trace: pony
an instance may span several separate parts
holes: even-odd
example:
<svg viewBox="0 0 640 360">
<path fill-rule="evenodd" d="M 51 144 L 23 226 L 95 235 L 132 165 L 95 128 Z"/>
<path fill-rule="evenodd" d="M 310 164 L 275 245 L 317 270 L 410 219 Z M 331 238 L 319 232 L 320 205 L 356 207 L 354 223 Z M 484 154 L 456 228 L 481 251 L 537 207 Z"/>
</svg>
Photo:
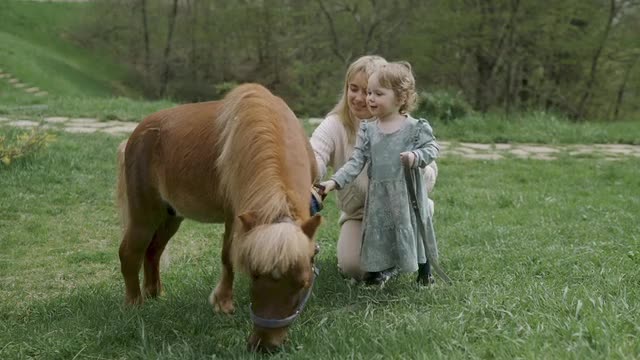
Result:
<svg viewBox="0 0 640 360">
<path fill-rule="evenodd" d="M 207 223 L 225 223 L 221 254 L 222 274 L 209 299 L 214 311 L 227 314 L 234 313 L 233 294 L 234 268 L 250 275 L 251 316 L 254 323 L 247 347 L 253 350 L 275 350 L 285 341 L 288 327 L 306 303 L 314 280 L 314 257 L 317 251 L 314 236 L 322 220 L 320 215 L 311 216 L 309 205 L 310 188 L 316 175 L 315 157 L 300 122 L 284 101 L 259 84 L 243 84 L 230 91 L 222 100 L 182 105 L 153 113 L 141 121 L 129 138 L 120 144 L 118 152 L 119 170 L 117 196 L 123 230 L 119 253 L 122 274 L 124 279 L 127 304 L 142 304 L 145 298 L 153 298 L 161 295 L 160 258 L 167 244 L 185 218 Z M 141 266 L 144 274 L 143 292 L 138 277 Z"/>
</svg>

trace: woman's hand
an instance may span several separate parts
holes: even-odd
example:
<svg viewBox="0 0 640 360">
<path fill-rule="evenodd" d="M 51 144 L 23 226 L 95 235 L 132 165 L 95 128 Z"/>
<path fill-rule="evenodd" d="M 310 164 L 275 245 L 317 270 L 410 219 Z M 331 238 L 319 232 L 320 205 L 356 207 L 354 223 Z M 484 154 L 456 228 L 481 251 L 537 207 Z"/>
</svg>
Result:
<svg viewBox="0 0 640 360">
<path fill-rule="evenodd" d="M 412 168 L 414 164 L 415 160 L 415 156 L 416 157 L 414 153 L 410 151 L 406 152 L 401 152 L 400 157 L 402 163 L 405 167 Z"/>
<path fill-rule="evenodd" d="M 327 194 L 336 188 L 336 184 L 335 181 L 331 180 L 327 180 L 329 181 L 320 182 L 320 184 L 319 185 L 324 187 L 324 193 Z"/>
</svg>

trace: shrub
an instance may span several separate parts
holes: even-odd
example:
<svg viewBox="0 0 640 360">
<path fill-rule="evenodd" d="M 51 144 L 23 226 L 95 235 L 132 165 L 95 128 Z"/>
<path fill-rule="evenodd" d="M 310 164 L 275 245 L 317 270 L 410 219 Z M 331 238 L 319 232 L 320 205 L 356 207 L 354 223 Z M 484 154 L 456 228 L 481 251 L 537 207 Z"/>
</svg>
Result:
<svg viewBox="0 0 640 360">
<path fill-rule="evenodd" d="M 471 107 L 461 95 L 443 91 L 438 91 L 430 92 L 424 91 L 419 94 L 419 102 L 418 107 L 414 112 L 417 116 L 428 118 L 435 118 L 441 120 L 446 123 L 465 116 L 473 112 Z"/>
<path fill-rule="evenodd" d="M 42 132 L 34 128 L 30 131 L 18 135 L 11 141 L 7 141 L 5 137 L 0 136 L 0 161 L 6 166 L 10 165 L 14 160 L 37 152 L 46 146 L 55 139 L 54 135 Z"/>
</svg>

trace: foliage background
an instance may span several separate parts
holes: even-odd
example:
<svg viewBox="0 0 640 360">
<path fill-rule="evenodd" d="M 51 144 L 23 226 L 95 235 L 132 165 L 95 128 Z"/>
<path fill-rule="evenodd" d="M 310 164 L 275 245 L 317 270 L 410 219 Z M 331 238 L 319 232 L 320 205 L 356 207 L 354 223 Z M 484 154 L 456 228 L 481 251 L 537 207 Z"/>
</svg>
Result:
<svg viewBox="0 0 640 360">
<path fill-rule="evenodd" d="M 330 109 L 340 91 L 345 68 L 354 59 L 365 54 L 379 54 L 391 60 L 403 59 L 412 63 L 421 89 L 431 92 L 445 92 L 465 100 L 476 110 L 506 112 L 536 110 L 555 111 L 577 120 L 592 119 L 607 120 L 637 117 L 640 106 L 640 2 L 636 0 L 565 0 L 550 2 L 514 0 L 319 0 L 307 1 L 281 0 L 247 0 L 230 2 L 223 0 L 99 0 L 94 2 L 72 35 L 76 41 L 88 47 L 108 50 L 133 72 L 135 81 L 141 84 L 146 95 L 192 101 L 219 97 L 225 84 L 251 81 L 263 83 L 286 98 L 300 115 L 322 116 Z"/>
</svg>

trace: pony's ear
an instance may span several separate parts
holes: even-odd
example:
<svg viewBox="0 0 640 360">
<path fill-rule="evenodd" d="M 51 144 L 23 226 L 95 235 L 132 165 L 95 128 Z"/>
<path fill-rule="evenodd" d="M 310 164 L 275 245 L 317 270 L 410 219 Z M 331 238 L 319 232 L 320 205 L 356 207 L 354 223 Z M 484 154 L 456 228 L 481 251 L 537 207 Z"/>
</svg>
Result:
<svg viewBox="0 0 640 360">
<path fill-rule="evenodd" d="M 256 217 L 254 212 L 250 211 L 248 211 L 238 216 L 238 217 L 242 223 L 245 231 L 249 231 L 255 227 L 256 221 Z"/>
<path fill-rule="evenodd" d="M 322 216 L 318 214 L 316 214 L 301 225 L 301 228 L 304 233 L 311 239 L 312 239 L 318 227 L 322 222 Z"/>
</svg>

